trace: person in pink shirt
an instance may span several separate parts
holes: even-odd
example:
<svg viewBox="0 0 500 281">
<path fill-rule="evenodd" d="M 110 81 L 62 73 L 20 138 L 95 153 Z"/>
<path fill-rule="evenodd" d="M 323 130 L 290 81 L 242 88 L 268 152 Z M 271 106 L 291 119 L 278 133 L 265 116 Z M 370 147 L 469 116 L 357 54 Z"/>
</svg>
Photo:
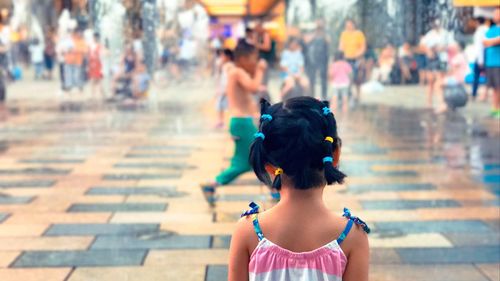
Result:
<svg viewBox="0 0 500 281">
<path fill-rule="evenodd" d="M 448 76 L 454 77 L 458 84 L 465 84 L 465 78 L 469 70 L 467 59 L 464 54 L 461 47 L 458 43 L 454 43 L 449 46 L 448 51 L 449 60 L 448 64 L 450 65 Z"/>
<path fill-rule="evenodd" d="M 334 62 L 331 64 L 329 72 L 330 74 L 330 82 L 332 86 L 333 90 L 333 94 L 331 102 L 332 104 L 332 108 L 335 108 L 341 104 L 347 106 L 351 94 L 350 90 L 353 70 L 351 66 L 344 58 L 343 52 L 338 52 L 334 57 Z"/>
<path fill-rule="evenodd" d="M 442 113 L 449 109 L 453 110 L 459 107 L 465 106 L 468 98 L 467 92 L 465 88 L 465 78 L 469 70 L 468 62 L 462 50 L 462 48 L 458 43 L 454 43 L 448 46 L 448 71 L 443 81 L 442 86 L 444 95 L 443 96 L 444 100 L 441 107 L 435 112 Z"/>
</svg>

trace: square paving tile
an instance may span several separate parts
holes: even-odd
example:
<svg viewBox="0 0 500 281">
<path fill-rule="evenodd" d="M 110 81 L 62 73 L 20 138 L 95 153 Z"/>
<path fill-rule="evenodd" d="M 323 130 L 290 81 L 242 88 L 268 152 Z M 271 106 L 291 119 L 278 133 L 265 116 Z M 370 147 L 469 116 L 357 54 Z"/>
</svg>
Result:
<svg viewBox="0 0 500 281">
<path fill-rule="evenodd" d="M 219 196 L 220 201 L 243 201 L 247 202 L 258 201 L 266 201 L 269 195 L 259 194 L 224 194 Z"/>
<path fill-rule="evenodd" d="M 219 249 L 229 249 L 231 238 L 231 236 L 227 235 L 222 235 L 220 236 L 214 236 L 212 242 L 212 248 Z"/>
<path fill-rule="evenodd" d="M 159 228 L 159 224 L 55 224 L 50 227 L 44 234 L 46 236 L 70 236 L 107 235 L 134 235 L 144 233 L 156 232 Z"/>
<path fill-rule="evenodd" d="M 188 265 L 180 265 L 173 267 L 154 266 L 142 267 L 137 266 L 115 267 L 79 267 L 72 273 L 68 281 L 108 281 L 112 280 L 121 281 L 199 281 L 204 281 L 205 270 L 205 266 L 197 265 L 198 266 Z"/>
<path fill-rule="evenodd" d="M 71 170 L 69 169 L 42 168 L 37 168 L 15 169 L 0 169 L 0 175 L 65 175 L 69 174 Z"/>
<path fill-rule="evenodd" d="M 409 191 L 416 190 L 414 191 L 423 190 L 435 190 L 436 186 L 432 184 L 426 183 L 428 184 L 409 184 L 411 183 L 405 184 L 399 183 L 397 184 L 356 184 L 348 185 L 347 190 L 349 192 L 355 192 L 353 193 L 363 192 L 374 191 L 372 192 L 381 191 Z"/>
<path fill-rule="evenodd" d="M 55 180 L 28 180 L 8 181 L 4 181 L 0 180 L 0 188 L 44 188 L 53 186 L 56 182 Z"/>
<path fill-rule="evenodd" d="M 208 281 L 216 281 L 227 280 L 228 276 L 228 270 L 227 265 L 208 265 L 207 267 L 205 280 Z"/>
<path fill-rule="evenodd" d="M 117 181 L 126 180 L 145 180 L 166 179 L 171 179 L 178 178 L 182 175 L 178 173 L 174 173 L 168 174 L 163 173 L 161 174 L 107 174 L 103 175 L 102 179 L 105 180 L 119 180 Z"/>
<path fill-rule="evenodd" d="M 168 145 L 141 145 L 139 146 L 132 146 L 131 150 L 138 150 L 149 151 L 151 150 L 156 151 L 160 151 L 164 150 L 169 151 L 173 150 L 174 151 L 190 151 L 195 149 L 195 147 L 189 146 Z"/>
<path fill-rule="evenodd" d="M 114 203 L 90 204 L 85 204 L 74 204 L 69 208 L 68 212 L 152 212 L 165 211 L 168 205 L 164 203 Z"/>
<path fill-rule="evenodd" d="M 460 265 L 446 265 L 438 264 L 436 265 L 382 265 L 372 266 L 370 269 L 370 281 L 426 281 L 430 280 L 449 281 L 488 281 L 474 266 L 466 264 Z"/>
<path fill-rule="evenodd" d="M 490 232 L 476 233 L 445 233 L 444 236 L 453 243 L 453 245 L 460 247 L 463 246 L 500 246 L 500 233 L 491 231 Z"/>
<path fill-rule="evenodd" d="M 405 233 L 419 233 L 436 232 L 440 233 L 455 232 L 470 232 L 474 233 L 487 232 L 491 231 L 490 227 L 482 221 L 470 220 L 463 221 L 419 221 L 397 222 L 376 222 L 375 225 L 378 232 L 389 232 L 393 231 Z"/>
<path fill-rule="evenodd" d="M 23 269 L 15 268 L 10 268 L 6 269 L 0 269 L 0 280 L 5 281 L 64 281 L 71 271 L 71 268 L 21 268 Z"/>
<path fill-rule="evenodd" d="M 89 195 L 155 195 L 165 197 L 178 197 L 184 194 L 179 192 L 175 187 L 93 187 L 86 193 Z"/>
<path fill-rule="evenodd" d="M 496 281 L 500 280 L 500 265 L 498 264 L 479 264 L 477 265 L 476 265 L 483 274 L 489 278 L 489 281 Z"/>
<path fill-rule="evenodd" d="M 34 198 L 33 196 L 0 196 L 0 205 L 19 204 L 26 204 L 31 202 Z"/>
<path fill-rule="evenodd" d="M 41 164 L 73 164 L 84 163 L 86 159 L 59 159 L 41 158 L 37 158 L 35 159 L 23 159 L 19 160 L 20 163 L 24 163 Z"/>
<path fill-rule="evenodd" d="M 364 209 L 371 210 L 391 210 L 408 209 L 431 208 L 456 207 L 461 206 L 458 202 L 454 200 L 369 200 L 363 201 L 361 203 Z"/>
<path fill-rule="evenodd" d="M 181 163 L 161 163 L 155 162 L 157 163 L 118 163 L 113 166 L 114 168 L 131 169 L 129 168 L 151 169 L 160 169 L 179 170 L 191 170 L 197 168 L 194 166 Z"/>
<path fill-rule="evenodd" d="M 110 250 L 99 250 L 77 251 L 28 251 L 23 253 L 12 266 L 16 268 L 25 267 L 70 267 L 93 266 L 112 266 L 141 265 L 146 254 L 146 250 L 129 250 L 114 249 Z"/>
<path fill-rule="evenodd" d="M 16 257 L 20 255 L 21 252 L 17 251 L 0 251 L 0 268 L 8 267 L 15 259 Z"/>
<path fill-rule="evenodd" d="M 187 236 L 163 232 L 155 232 L 152 233 L 134 236 L 98 236 L 97 238 L 91 247 L 91 249 L 208 249 L 210 245 L 211 236 L 197 236 L 193 235 Z"/>
<path fill-rule="evenodd" d="M 0 223 L 2 223 L 5 219 L 9 217 L 9 214 L 4 213 L 0 213 Z"/>
<path fill-rule="evenodd" d="M 395 250 L 401 257 L 403 263 L 416 264 L 453 264 L 476 263 L 500 263 L 500 245 L 492 247 L 486 246 L 467 247 L 445 248 L 429 248 L 425 249 L 413 248 L 404 248 Z"/>
<path fill-rule="evenodd" d="M 190 156 L 190 153 L 168 153 L 170 154 L 162 153 L 129 153 L 125 155 L 125 158 L 148 158 L 146 159 L 155 158 L 185 158 Z"/>
<path fill-rule="evenodd" d="M 200 265 L 205 266 L 208 264 L 227 265 L 229 258 L 229 251 L 226 249 L 198 249 L 184 250 L 186 249 L 178 250 L 169 249 L 167 250 L 151 250 L 148 255 L 144 263 L 146 267 L 155 266 L 175 267 L 179 265 Z"/>
<path fill-rule="evenodd" d="M 30 236 L 20 237 L 10 236 L 12 237 L 0 237 L 0 251 L 10 251 L 33 250 L 33 251 L 40 250 L 81 250 L 86 249 L 90 246 L 93 241 L 93 237 L 85 236 L 77 236 L 79 237 L 71 236 L 45 237 Z"/>
</svg>

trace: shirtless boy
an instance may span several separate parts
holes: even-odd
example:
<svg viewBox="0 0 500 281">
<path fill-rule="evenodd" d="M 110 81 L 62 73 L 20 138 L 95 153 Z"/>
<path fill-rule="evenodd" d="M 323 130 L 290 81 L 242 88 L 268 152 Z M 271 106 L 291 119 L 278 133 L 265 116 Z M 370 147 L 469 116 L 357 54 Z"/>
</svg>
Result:
<svg viewBox="0 0 500 281">
<path fill-rule="evenodd" d="M 230 133 L 234 140 L 235 144 L 235 150 L 229 167 L 216 177 L 214 182 L 208 184 L 202 185 L 203 192 L 208 203 L 213 205 L 216 199 L 215 194 L 216 186 L 227 185 L 242 174 L 251 170 L 249 159 L 250 147 L 257 129 L 253 121 L 253 117 L 256 109 L 252 96 L 263 89 L 262 82 L 267 65 L 265 61 L 259 61 L 259 54 L 256 48 L 252 45 L 241 39 L 234 52 L 235 60 L 235 66 L 229 70 L 226 90 L 229 106 L 229 113 L 231 117 L 229 128 Z"/>
</svg>

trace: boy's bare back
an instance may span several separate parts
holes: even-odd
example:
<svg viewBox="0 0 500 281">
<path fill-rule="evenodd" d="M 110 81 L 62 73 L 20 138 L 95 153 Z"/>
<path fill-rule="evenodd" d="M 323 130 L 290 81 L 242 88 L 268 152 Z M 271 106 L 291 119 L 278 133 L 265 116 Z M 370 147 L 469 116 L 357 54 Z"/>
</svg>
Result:
<svg viewBox="0 0 500 281">
<path fill-rule="evenodd" d="M 267 66 L 265 62 L 261 60 L 258 65 L 254 77 L 251 77 L 249 73 L 243 69 L 237 66 L 231 68 L 228 74 L 227 93 L 230 113 L 232 117 L 250 117 L 254 115 L 256 106 L 252 96 L 261 89 L 262 80 L 264 75 L 264 72 Z"/>
</svg>

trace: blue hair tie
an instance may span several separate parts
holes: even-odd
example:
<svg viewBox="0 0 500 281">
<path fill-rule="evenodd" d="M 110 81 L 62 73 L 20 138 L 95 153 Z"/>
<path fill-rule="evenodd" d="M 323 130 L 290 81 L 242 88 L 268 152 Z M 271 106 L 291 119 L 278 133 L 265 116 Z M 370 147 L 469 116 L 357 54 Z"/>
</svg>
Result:
<svg viewBox="0 0 500 281">
<path fill-rule="evenodd" d="M 333 157 L 324 157 L 323 159 L 323 163 L 332 163 L 333 161 Z"/>
<path fill-rule="evenodd" d="M 257 140 L 257 138 L 261 138 L 263 141 L 265 139 L 265 135 L 261 132 L 259 132 L 254 135 L 254 136 Z"/>
<path fill-rule="evenodd" d="M 323 110 L 323 115 L 325 115 L 325 116 L 331 113 L 331 112 L 330 108 L 326 107 L 325 107 L 321 110 Z"/>
<path fill-rule="evenodd" d="M 264 114 L 261 116 L 261 120 L 264 121 L 272 121 L 273 119 L 274 118 L 270 115 L 268 114 Z"/>
</svg>

